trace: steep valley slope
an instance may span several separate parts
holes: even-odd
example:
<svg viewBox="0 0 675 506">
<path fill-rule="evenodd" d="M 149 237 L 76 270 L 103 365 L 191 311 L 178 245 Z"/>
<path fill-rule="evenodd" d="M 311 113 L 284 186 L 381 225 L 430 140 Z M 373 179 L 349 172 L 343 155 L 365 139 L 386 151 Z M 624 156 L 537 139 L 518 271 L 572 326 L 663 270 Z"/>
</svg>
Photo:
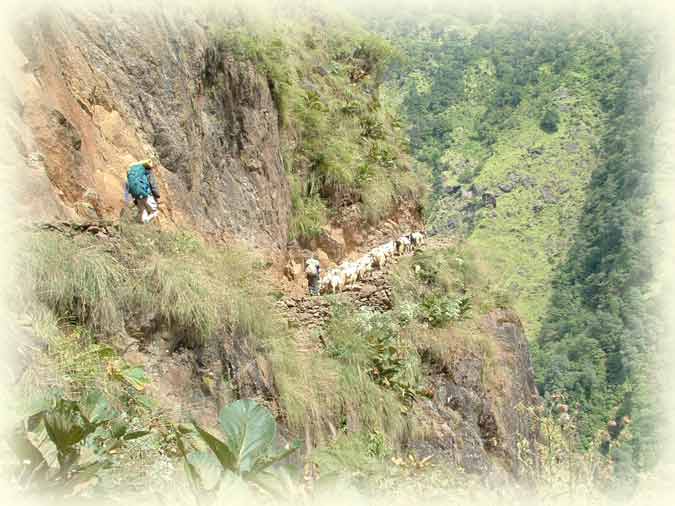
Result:
<svg viewBox="0 0 675 506">
<path fill-rule="evenodd" d="M 408 62 L 390 69 L 388 84 L 403 93 L 402 108 L 409 124 L 413 155 L 432 166 L 434 177 L 433 203 L 427 211 L 430 233 L 456 232 L 481 251 L 495 282 L 521 316 L 534 349 L 537 384 L 545 397 L 564 393 L 580 412 L 578 428 L 586 446 L 608 429 L 614 438 L 632 418 L 631 439 L 614 457 L 624 470 L 642 467 L 653 458 L 656 448 L 653 403 L 649 401 L 654 382 L 650 350 L 659 329 L 653 314 L 652 266 L 647 256 L 651 245 L 649 216 L 653 160 L 651 136 L 655 129 L 655 75 L 662 71 L 655 57 L 662 32 L 646 18 L 627 16 L 589 4 L 585 15 L 576 6 L 533 12 L 494 9 L 439 7 L 430 14 L 411 6 L 408 13 L 374 15 L 371 25 L 405 52 Z"/>
</svg>

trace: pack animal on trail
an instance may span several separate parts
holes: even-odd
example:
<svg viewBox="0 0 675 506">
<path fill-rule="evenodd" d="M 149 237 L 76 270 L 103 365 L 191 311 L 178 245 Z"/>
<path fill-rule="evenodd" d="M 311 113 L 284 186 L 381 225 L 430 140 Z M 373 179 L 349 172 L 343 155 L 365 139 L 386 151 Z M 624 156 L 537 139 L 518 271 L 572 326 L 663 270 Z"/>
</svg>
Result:
<svg viewBox="0 0 675 506">
<path fill-rule="evenodd" d="M 412 232 L 375 248 L 359 259 L 345 263 L 328 271 L 324 277 L 320 278 L 318 291 L 322 294 L 331 293 L 336 293 L 350 286 L 354 286 L 357 282 L 365 280 L 373 269 L 383 270 L 389 261 L 395 256 L 401 256 L 422 246 L 424 237 L 423 232 Z"/>
</svg>

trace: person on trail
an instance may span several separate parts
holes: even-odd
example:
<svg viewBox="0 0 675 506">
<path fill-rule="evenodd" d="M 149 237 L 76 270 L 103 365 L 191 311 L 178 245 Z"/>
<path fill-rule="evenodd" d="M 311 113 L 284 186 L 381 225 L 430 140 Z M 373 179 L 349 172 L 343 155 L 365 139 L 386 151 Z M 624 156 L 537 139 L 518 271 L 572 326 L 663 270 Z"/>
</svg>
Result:
<svg viewBox="0 0 675 506">
<path fill-rule="evenodd" d="M 145 224 L 150 223 L 158 214 L 158 207 L 160 196 L 157 181 L 153 172 L 154 163 L 148 159 L 136 163 L 131 165 L 128 170 L 125 190 L 125 194 L 129 194 L 132 198 L 139 211 L 139 221 Z"/>
<path fill-rule="evenodd" d="M 306 261 L 305 273 L 307 277 L 308 283 L 309 295 L 319 295 L 320 269 L 320 265 L 319 261 L 312 257 Z"/>
</svg>

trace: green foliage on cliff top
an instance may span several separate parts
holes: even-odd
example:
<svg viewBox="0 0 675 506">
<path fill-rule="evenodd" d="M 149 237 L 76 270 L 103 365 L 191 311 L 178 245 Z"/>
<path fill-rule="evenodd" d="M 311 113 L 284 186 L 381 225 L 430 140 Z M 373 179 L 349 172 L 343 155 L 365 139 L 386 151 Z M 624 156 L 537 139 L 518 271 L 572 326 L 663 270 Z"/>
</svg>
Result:
<svg viewBox="0 0 675 506">
<path fill-rule="evenodd" d="M 389 97 L 381 85 L 385 69 L 398 56 L 393 46 L 380 37 L 361 28 L 355 20 L 322 18 L 321 9 L 315 8 L 319 21 L 308 12 L 291 20 L 282 15 L 278 18 L 230 18 L 221 23 L 214 22 L 211 28 L 212 43 L 214 47 L 239 59 L 253 62 L 267 78 L 278 110 L 282 133 L 285 168 L 293 177 L 293 211 L 290 234 L 293 238 L 316 235 L 329 216 L 345 206 L 357 204 L 368 221 L 376 223 L 392 211 L 402 197 L 420 198 L 424 191 L 422 179 L 412 170 L 412 162 L 407 151 L 408 143 L 400 128 L 400 117 L 395 105 L 395 97 Z"/>
</svg>

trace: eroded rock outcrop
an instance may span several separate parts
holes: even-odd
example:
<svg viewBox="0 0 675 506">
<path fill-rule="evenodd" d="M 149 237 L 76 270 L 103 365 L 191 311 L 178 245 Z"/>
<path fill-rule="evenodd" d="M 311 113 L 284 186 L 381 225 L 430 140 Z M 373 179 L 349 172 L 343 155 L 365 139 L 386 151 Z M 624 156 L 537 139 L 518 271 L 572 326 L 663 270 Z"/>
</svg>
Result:
<svg viewBox="0 0 675 506">
<path fill-rule="evenodd" d="M 123 183 L 128 164 L 140 158 L 155 157 L 160 164 L 158 178 L 163 192 L 162 219 L 166 222 L 191 226 L 205 235 L 221 240 L 234 236 L 260 246 L 283 247 L 286 241 L 290 208 L 290 194 L 280 154 L 277 112 L 267 79 L 252 64 L 237 62 L 209 40 L 205 20 L 200 20 L 195 11 L 178 15 L 145 9 L 85 10 L 74 11 L 52 8 L 30 17 L 16 28 L 14 39 L 24 59 L 25 86 L 16 100 L 23 126 L 17 129 L 17 141 L 24 156 L 49 179 L 52 188 L 41 186 L 40 193 L 52 192 L 68 213 L 88 218 L 117 218 L 123 203 Z M 52 199 L 52 195 L 40 195 L 38 200 Z"/>
<path fill-rule="evenodd" d="M 425 355 L 425 360 L 430 367 L 430 399 L 419 399 L 415 404 L 424 419 L 429 435 L 421 440 L 411 442 L 411 446 L 422 456 L 433 456 L 459 466 L 470 472 L 494 475 L 495 470 L 505 472 L 512 476 L 519 476 L 519 461 L 517 457 L 517 445 L 520 440 L 527 441 L 530 448 L 534 448 L 537 432 L 536 425 L 524 408 L 537 405 L 540 401 L 536 388 L 527 342 L 521 322 L 514 312 L 506 310 L 493 310 L 480 321 L 481 331 L 487 339 L 495 343 L 493 357 L 488 357 L 453 344 L 457 349 L 450 359 L 440 360 L 431 353 Z M 449 330 L 448 341 L 456 340 Z"/>
</svg>

